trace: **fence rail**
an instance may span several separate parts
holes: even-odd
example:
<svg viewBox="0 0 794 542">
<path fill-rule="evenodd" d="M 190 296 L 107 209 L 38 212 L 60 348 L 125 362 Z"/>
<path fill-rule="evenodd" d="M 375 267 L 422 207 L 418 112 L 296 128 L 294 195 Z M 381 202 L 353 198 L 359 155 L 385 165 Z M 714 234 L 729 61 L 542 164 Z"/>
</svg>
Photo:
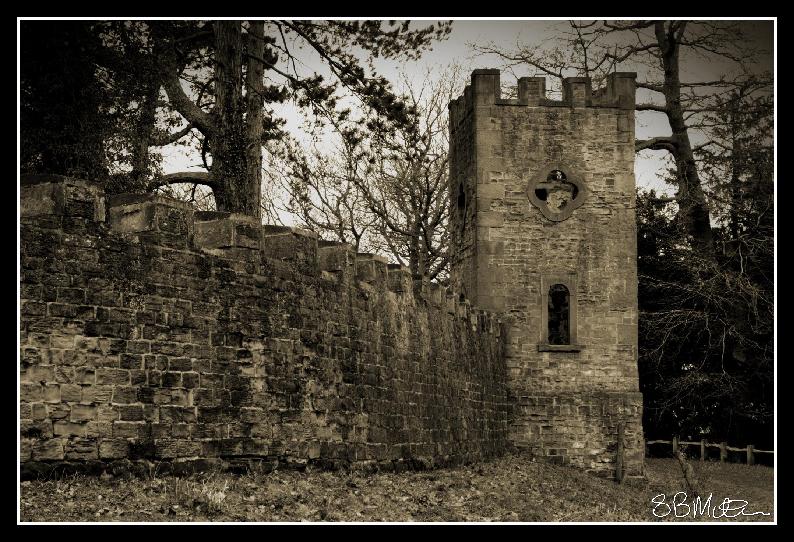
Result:
<svg viewBox="0 0 794 542">
<path fill-rule="evenodd" d="M 741 452 L 746 452 L 746 461 L 749 466 L 755 464 L 755 454 L 774 454 L 774 451 L 760 450 L 756 449 L 753 445 L 749 444 L 745 447 L 734 447 L 728 446 L 726 442 L 716 443 L 710 443 L 704 440 L 696 441 L 679 441 L 676 436 L 671 440 L 646 440 L 645 445 L 646 457 L 648 454 L 648 445 L 655 444 L 671 444 L 674 455 L 678 451 L 680 447 L 693 446 L 700 446 L 700 460 L 705 462 L 706 456 L 706 448 L 718 448 L 720 451 L 720 462 L 726 462 L 728 451 Z"/>
</svg>

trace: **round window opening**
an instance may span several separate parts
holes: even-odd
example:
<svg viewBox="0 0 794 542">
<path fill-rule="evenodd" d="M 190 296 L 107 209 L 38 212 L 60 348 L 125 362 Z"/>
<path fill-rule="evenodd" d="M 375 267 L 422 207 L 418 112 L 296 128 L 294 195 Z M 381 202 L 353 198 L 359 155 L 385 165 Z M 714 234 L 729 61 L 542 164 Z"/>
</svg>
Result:
<svg viewBox="0 0 794 542">
<path fill-rule="evenodd" d="M 546 218 L 556 222 L 567 219 L 575 209 L 583 203 L 586 192 L 584 185 L 578 180 L 577 176 L 572 175 L 570 169 L 555 165 L 547 167 L 538 172 L 529 184 L 527 194 L 532 204 L 539 209 Z"/>
<path fill-rule="evenodd" d="M 577 197 L 579 190 L 577 186 L 569 182 L 565 173 L 558 169 L 550 171 L 544 183 L 538 183 L 535 188 L 535 194 L 538 199 L 546 203 L 550 210 L 554 212 L 560 212 L 572 201 Z"/>
</svg>

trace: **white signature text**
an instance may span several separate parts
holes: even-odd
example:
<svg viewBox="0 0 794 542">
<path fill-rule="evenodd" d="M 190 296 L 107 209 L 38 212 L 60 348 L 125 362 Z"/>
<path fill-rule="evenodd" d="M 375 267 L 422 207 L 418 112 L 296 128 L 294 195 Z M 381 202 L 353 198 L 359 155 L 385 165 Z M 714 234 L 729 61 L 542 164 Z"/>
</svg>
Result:
<svg viewBox="0 0 794 542">
<path fill-rule="evenodd" d="M 738 516 L 751 516 L 758 515 L 769 516 L 772 514 L 759 511 L 755 512 L 749 512 L 745 510 L 749 504 L 747 500 L 725 498 L 717 504 L 712 501 L 713 495 L 711 492 L 705 500 L 699 495 L 688 501 L 686 492 L 679 491 L 669 500 L 665 494 L 657 495 L 651 499 L 653 516 L 660 518 L 664 518 L 672 515 L 677 518 L 690 517 L 694 518 L 706 516 L 714 519 L 725 518 L 734 518 Z"/>
</svg>

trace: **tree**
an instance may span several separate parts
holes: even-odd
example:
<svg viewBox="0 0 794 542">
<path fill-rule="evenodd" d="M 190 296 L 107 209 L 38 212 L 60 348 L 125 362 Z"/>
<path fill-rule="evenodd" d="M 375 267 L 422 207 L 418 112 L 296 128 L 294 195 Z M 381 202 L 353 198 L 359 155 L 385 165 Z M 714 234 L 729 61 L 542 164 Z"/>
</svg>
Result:
<svg viewBox="0 0 794 542">
<path fill-rule="evenodd" d="M 638 249 L 640 325 L 640 381 L 644 399 L 645 428 L 649 437 L 665 438 L 672 434 L 698 438 L 705 436 L 714 439 L 770 445 L 772 440 L 773 402 L 773 300 L 771 283 L 759 281 L 749 273 L 737 273 L 730 269 L 730 257 L 718 254 L 718 266 L 688 246 L 674 218 L 673 203 L 661 201 L 651 192 L 638 195 Z M 754 255 L 748 258 L 756 267 L 763 260 Z M 718 239 L 727 233 L 721 229 L 716 231 Z"/>
<path fill-rule="evenodd" d="M 150 177 L 158 172 L 159 161 L 149 147 L 170 142 L 156 125 L 155 113 L 159 103 L 159 80 L 151 70 L 152 58 L 141 23 L 118 21 L 22 21 L 20 40 L 21 71 L 20 94 L 22 171 L 28 173 L 52 173 L 87 178 L 102 184 L 108 193 L 145 190 Z M 174 120 L 162 117 L 158 121 L 167 127 Z"/>
<path fill-rule="evenodd" d="M 289 100 L 302 109 L 321 111 L 328 117 L 344 115 L 346 110 L 338 107 L 342 95 L 352 96 L 387 123 L 406 122 L 407 111 L 386 80 L 371 68 L 373 57 L 415 58 L 436 39 L 444 38 L 450 30 L 450 22 L 412 30 L 409 21 L 252 21 L 128 21 L 96 22 L 82 26 L 84 34 L 75 40 L 82 45 L 90 43 L 94 55 L 80 63 L 82 81 L 69 84 L 75 88 L 97 89 L 103 100 L 134 110 L 122 127 L 98 121 L 106 129 L 94 131 L 95 147 L 87 156 L 105 156 L 98 150 L 112 140 L 128 140 L 120 161 L 127 163 L 125 181 L 137 191 L 144 182 L 148 190 L 186 181 L 211 188 L 218 209 L 258 216 L 261 211 L 262 143 L 283 137 L 283 121 L 269 106 Z M 207 172 L 157 175 L 156 160 L 150 160 L 153 146 L 195 140 Z M 302 67 L 308 53 L 297 53 L 301 47 L 325 65 L 330 77 Z M 77 118 L 101 107 L 88 101 L 74 100 L 76 111 L 67 118 Z M 46 79 L 23 76 L 23 85 L 30 86 L 30 97 L 43 92 Z M 164 132 L 160 127 L 176 113 L 184 120 L 177 130 Z M 60 148 L 67 156 L 71 152 L 55 136 L 39 147 Z M 61 93 L 46 102 L 43 111 L 54 110 Z M 26 139 L 25 153 L 34 156 L 32 138 Z M 36 37 L 23 37 L 25 47 L 33 47 Z M 31 125 L 24 116 L 23 133 Z M 59 125 L 69 126 L 66 117 Z M 53 27 L 67 25 L 58 21 Z"/>
<path fill-rule="evenodd" d="M 710 139 L 695 150 L 702 178 L 710 193 L 715 251 L 712 259 L 695 250 L 672 218 L 675 202 L 657 198 L 652 194 L 641 194 L 638 200 L 640 293 L 641 383 L 646 400 L 646 426 L 659 434 L 705 434 L 715 439 L 771 445 L 773 415 L 774 261 L 772 99 L 751 82 L 716 100 L 714 110 L 701 121 L 710 125 Z"/>
<path fill-rule="evenodd" d="M 73 21 L 33 23 L 24 20 L 20 25 L 20 121 L 23 128 L 20 137 L 22 171 L 26 173 L 51 173 L 76 176 L 105 178 L 109 174 L 108 153 L 103 143 L 117 121 L 111 111 L 113 99 L 95 76 L 95 60 L 102 43 L 91 33 L 89 23 Z"/>
<path fill-rule="evenodd" d="M 408 266 L 414 275 L 429 281 L 445 278 L 448 265 L 448 122 L 447 103 L 459 93 L 461 85 L 460 68 L 453 67 L 439 77 L 429 71 L 421 82 L 412 82 L 405 72 L 400 76 L 409 112 L 409 121 L 396 128 L 381 124 L 376 117 L 354 126 L 337 125 L 338 145 L 330 150 L 315 148 L 310 153 L 304 150 L 305 145 L 291 144 L 282 154 L 282 170 L 286 172 L 282 184 L 289 197 L 289 205 L 282 210 L 294 213 L 306 227 L 317 230 L 343 242 L 351 242 L 358 249 L 363 245 L 366 249 L 389 254 L 398 262 Z"/>
<path fill-rule="evenodd" d="M 403 82 L 408 91 L 408 102 L 414 112 L 412 124 L 395 131 L 374 130 L 371 144 L 374 167 L 368 176 L 360 179 L 357 184 L 372 214 L 376 217 L 375 226 L 380 244 L 401 263 L 409 267 L 413 275 L 427 281 L 447 276 L 449 258 L 448 233 L 449 203 L 448 170 L 449 128 L 448 105 L 462 90 L 460 68 L 455 66 L 440 75 L 428 72 L 416 91 L 403 73 Z"/>
<path fill-rule="evenodd" d="M 314 142 L 308 151 L 296 141 L 283 141 L 279 149 L 271 148 L 271 164 L 269 169 L 278 175 L 279 188 L 283 191 L 284 197 L 272 199 L 268 217 L 279 217 L 282 213 L 294 216 L 299 224 L 332 240 L 352 245 L 356 251 L 374 250 L 370 240 L 375 221 L 355 181 L 362 173 L 364 163 L 348 145 L 339 144 L 344 150 L 337 152 L 329 152 Z"/>
<path fill-rule="evenodd" d="M 218 21 L 208 25 L 198 25 L 192 34 L 176 33 L 166 23 L 153 25 L 161 74 L 170 105 L 201 133 L 203 156 L 211 155 L 211 163 L 205 160 L 207 175 L 174 174 L 161 179 L 160 184 L 188 180 L 212 187 L 218 209 L 259 216 L 261 212 L 261 183 L 262 143 L 283 137 L 282 122 L 265 105 L 291 99 L 300 107 L 323 112 L 326 117 L 345 115 L 345 109 L 337 110 L 339 86 L 345 89 L 378 115 L 397 124 L 406 121 L 406 108 L 393 93 L 387 80 L 363 69 L 361 60 L 350 50 L 352 43 L 366 54 L 369 61 L 375 56 L 414 58 L 435 38 L 444 37 L 449 30 L 449 25 L 429 26 L 423 29 L 411 30 L 408 22 L 398 25 L 391 22 L 385 30 L 381 21 Z M 182 51 L 193 47 L 205 52 L 201 58 L 212 60 L 212 77 L 194 65 L 194 86 L 201 82 L 199 89 L 208 88 L 212 99 L 205 107 L 191 99 L 184 90 L 180 78 L 190 57 Z M 330 71 L 333 79 L 329 82 L 316 73 L 308 75 L 299 71 L 294 48 L 296 44 L 314 52 Z M 264 85 L 264 72 L 279 81 L 271 85 Z M 215 41 L 206 43 L 210 33 Z"/>
</svg>

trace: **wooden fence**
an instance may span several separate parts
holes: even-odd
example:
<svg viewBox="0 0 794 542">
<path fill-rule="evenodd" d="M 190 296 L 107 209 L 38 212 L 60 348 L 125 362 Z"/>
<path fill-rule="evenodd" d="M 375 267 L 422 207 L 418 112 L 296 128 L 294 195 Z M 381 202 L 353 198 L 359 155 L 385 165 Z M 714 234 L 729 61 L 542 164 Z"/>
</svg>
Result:
<svg viewBox="0 0 794 542">
<path fill-rule="evenodd" d="M 680 447 L 693 446 L 700 446 L 700 460 L 705 462 L 706 456 L 706 448 L 719 448 L 720 452 L 720 462 L 725 462 L 727 459 L 728 451 L 742 452 L 746 452 L 746 462 L 749 466 L 755 464 L 755 454 L 773 454 L 775 451 L 757 450 L 753 445 L 749 444 L 744 448 L 728 446 L 726 442 L 716 443 L 709 443 L 704 440 L 690 442 L 686 441 L 679 441 L 677 437 L 673 437 L 672 441 L 664 440 L 649 440 L 645 442 L 645 455 L 648 456 L 648 445 L 655 444 L 672 444 L 673 455 L 678 451 Z"/>
</svg>

